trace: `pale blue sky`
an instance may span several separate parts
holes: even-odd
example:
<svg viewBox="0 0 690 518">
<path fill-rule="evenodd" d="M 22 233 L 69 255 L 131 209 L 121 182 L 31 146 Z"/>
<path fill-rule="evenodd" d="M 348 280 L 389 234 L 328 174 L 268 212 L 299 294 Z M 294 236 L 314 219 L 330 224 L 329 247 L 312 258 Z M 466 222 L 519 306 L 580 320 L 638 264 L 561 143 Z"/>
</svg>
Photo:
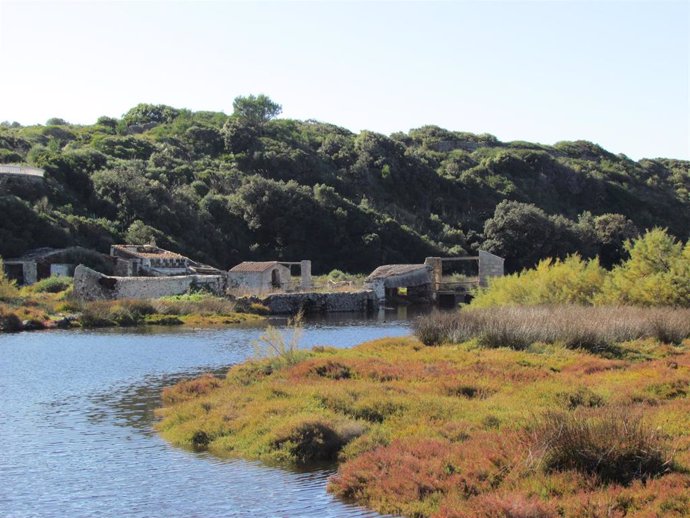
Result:
<svg viewBox="0 0 690 518">
<path fill-rule="evenodd" d="M 99 115 L 119 116 L 139 102 L 163 103 L 195 110 L 232 111 L 232 99 L 238 95 L 265 93 L 284 106 L 283 117 L 324 120 L 358 131 L 366 128 L 387 134 L 431 123 L 454 130 L 492 133 L 502 140 L 527 140 L 550 144 L 560 140 L 587 139 L 634 158 L 663 156 L 690 159 L 690 2 L 592 2 L 578 1 L 486 2 L 164 2 L 41 2 L 0 0 L 0 119 L 38 124 L 55 115 L 76 123 L 93 123 Z"/>
</svg>

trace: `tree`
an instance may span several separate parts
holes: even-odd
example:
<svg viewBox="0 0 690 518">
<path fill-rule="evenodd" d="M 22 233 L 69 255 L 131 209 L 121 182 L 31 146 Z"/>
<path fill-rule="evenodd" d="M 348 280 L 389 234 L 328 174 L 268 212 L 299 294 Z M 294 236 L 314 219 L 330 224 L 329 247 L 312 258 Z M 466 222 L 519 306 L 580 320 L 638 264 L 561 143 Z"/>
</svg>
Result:
<svg viewBox="0 0 690 518">
<path fill-rule="evenodd" d="M 625 247 L 630 256 L 628 260 L 613 269 L 604 286 L 601 302 L 609 304 L 626 304 L 652 306 L 657 305 L 667 305 L 686 306 L 690 305 L 690 276 L 690 246 L 684 245 L 662 229 L 656 227 L 634 241 L 627 241 Z"/>
<path fill-rule="evenodd" d="M 202 126 L 196 125 L 187 129 L 185 133 L 185 137 L 195 153 L 199 155 L 206 155 L 215 156 L 222 152 L 224 147 L 224 142 L 223 137 L 218 129 L 208 126 Z"/>
<path fill-rule="evenodd" d="M 274 102 L 264 94 L 257 95 L 259 96 L 250 95 L 246 97 L 238 96 L 233 103 L 234 115 L 241 120 L 253 126 L 260 128 L 268 121 L 278 116 L 282 111 L 282 106 Z"/>
<path fill-rule="evenodd" d="M 63 119 L 54 117 L 47 120 L 46 123 L 47 126 L 68 125 L 70 124 Z"/>
<path fill-rule="evenodd" d="M 601 263 L 604 267 L 609 268 L 618 263 L 625 257 L 626 253 L 624 245 L 627 240 L 631 240 L 639 235 L 639 230 L 632 221 L 620 214 L 604 214 L 594 218 L 594 229 L 599 248 L 598 253 Z"/>
<path fill-rule="evenodd" d="M 160 124 L 172 122 L 180 113 L 180 110 L 171 107 L 166 105 L 158 105 L 141 103 L 131 109 L 124 115 L 122 119 L 126 126 L 149 124 Z"/>
<path fill-rule="evenodd" d="M 222 132 L 223 137 L 227 150 L 235 154 L 247 152 L 253 147 L 257 140 L 257 129 L 253 126 L 237 118 L 230 118 L 223 127 Z"/>
<path fill-rule="evenodd" d="M 485 221 L 484 232 L 485 241 L 481 246 L 488 251 L 504 257 L 508 271 L 515 271 L 536 265 L 540 259 L 552 256 L 553 249 L 551 244 L 555 234 L 554 223 L 544 211 L 533 205 L 512 201 L 505 200 L 497 205 L 493 217 Z"/>
<path fill-rule="evenodd" d="M 146 224 L 140 220 L 136 220 L 129 226 L 125 237 L 127 242 L 131 244 L 161 244 L 165 236 L 162 232 Z"/>
</svg>

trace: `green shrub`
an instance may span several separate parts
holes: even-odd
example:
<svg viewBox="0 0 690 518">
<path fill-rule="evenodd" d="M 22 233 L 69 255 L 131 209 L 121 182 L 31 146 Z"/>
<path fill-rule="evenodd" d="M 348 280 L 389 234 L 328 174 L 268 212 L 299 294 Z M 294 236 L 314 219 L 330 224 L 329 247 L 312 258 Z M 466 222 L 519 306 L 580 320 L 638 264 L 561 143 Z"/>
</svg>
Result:
<svg viewBox="0 0 690 518">
<path fill-rule="evenodd" d="M 536 268 L 523 271 L 519 273 L 491 279 L 488 288 L 479 290 L 471 303 L 472 307 L 484 307 L 514 305 L 574 304 L 592 304 L 595 296 L 599 294 L 607 272 L 600 266 L 597 259 L 586 261 L 575 254 L 562 261 L 549 259 L 540 261 Z"/>
<path fill-rule="evenodd" d="M 271 448 L 278 450 L 285 450 L 294 461 L 299 464 L 305 464 L 313 462 L 335 461 L 340 451 L 347 442 L 354 437 L 347 438 L 340 435 L 330 423 L 317 419 L 312 419 L 301 422 L 278 433 L 278 437 L 272 441 Z"/>
<path fill-rule="evenodd" d="M 606 279 L 601 293 L 597 298 L 597 302 L 609 304 L 624 304 L 648 306 L 668 305 L 690 307 L 690 241 L 684 245 L 659 228 L 649 231 L 639 239 L 627 242 L 625 246 L 630 256 L 628 260 L 613 269 Z"/>
<path fill-rule="evenodd" d="M 4 263 L 1 256 L 0 259 L 0 301 L 9 301 L 15 299 L 19 293 L 15 281 L 11 280 L 6 276 L 4 268 Z"/>
<path fill-rule="evenodd" d="M 66 290 L 72 286 L 72 278 L 57 276 L 53 276 L 40 280 L 31 287 L 33 291 L 41 293 L 58 293 Z"/>
<path fill-rule="evenodd" d="M 205 316 L 214 315 L 229 315 L 236 311 L 236 303 L 226 298 L 212 295 L 205 293 L 193 293 L 190 294 L 161 298 L 153 302 L 156 312 L 163 314 L 180 316 L 185 315 L 201 315 Z"/>
<path fill-rule="evenodd" d="M 488 287 L 477 291 L 471 307 L 485 307 L 519 305 L 572 304 L 595 305 L 677 306 L 690 307 L 690 241 L 684 246 L 664 230 L 654 229 L 635 240 L 626 242 L 625 246 L 630 258 L 607 273 L 599 264 L 598 259 L 586 261 L 575 255 L 562 260 L 543 259 L 534 269 L 526 269 L 519 273 L 491 279 Z"/>
</svg>

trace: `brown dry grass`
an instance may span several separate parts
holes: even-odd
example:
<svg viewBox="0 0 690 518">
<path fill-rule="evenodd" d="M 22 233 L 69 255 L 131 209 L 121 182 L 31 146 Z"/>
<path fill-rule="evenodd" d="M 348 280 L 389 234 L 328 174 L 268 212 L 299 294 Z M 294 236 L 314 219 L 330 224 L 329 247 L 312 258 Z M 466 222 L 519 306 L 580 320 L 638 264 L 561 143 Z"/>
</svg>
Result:
<svg viewBox="0 0 690 518">
<path fill-rule="evenodd" d="M 664 343 L 678 344 L 690 335 L 690 310 L 669 308 L 612 307 L 558 306 L 538 306 L 534 307 L 508 307 L 477 309 L 467 309 L 452 313 L 435 313 L 419 318 L 415 323 L 415 334 L 425 345 L 437 345 L 443 343 L 462 343 L 475 338 L 480 345 L 487 347 L 507 347 L 520 350 L 538 342 L 549 343 L 561 343 L 570 349 L 585 349 L 592 352 L 607 353 L 617 343 L 646 338 L 652 338 Z"/>
</svg>

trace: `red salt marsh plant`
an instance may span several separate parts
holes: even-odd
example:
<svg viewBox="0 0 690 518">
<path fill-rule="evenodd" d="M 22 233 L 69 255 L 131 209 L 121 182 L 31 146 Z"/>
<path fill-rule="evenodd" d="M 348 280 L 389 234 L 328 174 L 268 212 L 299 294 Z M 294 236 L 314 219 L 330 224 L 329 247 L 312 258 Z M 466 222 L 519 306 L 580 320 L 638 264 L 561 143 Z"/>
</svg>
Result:
<svg viewBox="0 0 690 518">
<path fill-rule="evenodd" d="M 477 347 L 475 342 L 426 347 L 413 337 L 381 339 L 342 351 L 321 346 L 302 353 L 294 362 L 257 359 L 232 367 L 224 379 L 206 376 L 166 390 L 158 428 L 163 437 L 176 445 L 205 450 L 217 455 L 257 459 L 285 465 L 306 465 L 325 462 L 338 463 L 338 471 L 328 487 L 336 494 L 376 510 L 417 517 L 683 516 L 681 510 L 690 486 L 690 342 L 665 346 L 652 339 L 618 344 L 625 360 L 604 358 L 585 350 L 539 344 L 521 350 Z"/>
</svg>

